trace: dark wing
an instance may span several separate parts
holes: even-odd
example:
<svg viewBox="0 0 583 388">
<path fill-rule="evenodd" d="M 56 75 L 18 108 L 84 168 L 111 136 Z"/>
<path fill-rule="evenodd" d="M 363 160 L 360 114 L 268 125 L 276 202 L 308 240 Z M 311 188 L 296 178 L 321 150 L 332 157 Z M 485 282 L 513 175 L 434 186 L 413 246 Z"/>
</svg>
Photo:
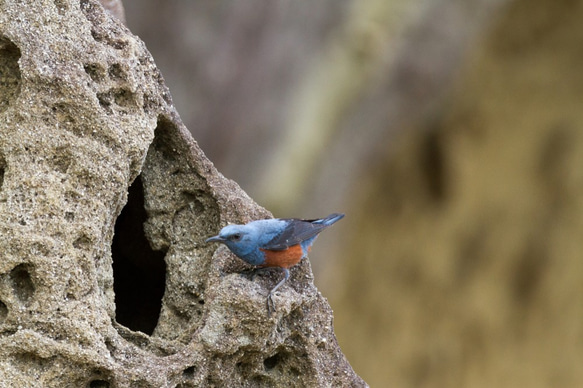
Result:
<svg viewBox="0 0 583 388">
<path fill-rule="evenodd" d="M 330 225 L 318 223 L 313 223 L 321 220 L 282 219 L 288 222 L 288 224 L 281 234 L 280 234 L 267 243 L 262 249 L 273 250 L 284 250 L 291 246 L 296 245 L 317 235 L 324 229 Z"/>
</svg>

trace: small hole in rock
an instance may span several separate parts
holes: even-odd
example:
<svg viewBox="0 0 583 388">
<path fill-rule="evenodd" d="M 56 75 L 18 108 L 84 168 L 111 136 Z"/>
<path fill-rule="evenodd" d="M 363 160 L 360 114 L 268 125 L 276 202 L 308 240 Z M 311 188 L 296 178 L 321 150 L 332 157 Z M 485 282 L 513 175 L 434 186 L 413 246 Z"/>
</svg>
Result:
<svg viewBox="0 0 583 388">
<path fill-rule="evenodd" d="M 10 273 L 10 278 L 14 292 L 18 299 L 22 302 L 27 302 L 32 296 L 34 292 L 35 288 L 30 275 L 30 269 L 28 264 L 20 264 L 13 269 Z"/>
<path fill-rule="evenodd" d="M 111 65 L 108 71 L 110 78 L 118 80 L 122 80 L 127 77 L 127 76 L 121 65 L 116 63 Z"/>
<path fill-rule="evenodd" d="M 100 105 L 102 106 L 107 113 L 112 113 L 111 105 L 112 103 L 112 98 L 111 94 L 106 92 L 101 92 L 103 93 L 97 93 L 97 97 Z"/>
<path fill-rule="evenodd" d="M 65 14 L 65 13 L 69 8 L 69 7 L 66 1 L 62 0 L 54 0 L 54 3 L 57 9 L 57 11 L 61 16 Z"/>
<path fill-rule="evenodd" d="M 88 385 L 89 388 L 108 388 L 110 385 L 108 381 L 102 380 L 92 380 Z"/>
<path fill-rule="evenodd" d="M 191 366 L 187 368 L 183 371 L 183 377 L 191 379 L 192 378 L 193 378 L 196 371 L 196 370 L 195 366 Z"/>
<path fill-rule="evenodd" d="M 1 301 L 0 302 L 0 324 L 5 320 L 8 314 L 8 308 L 7 308 L 6 304 Z"/>
<path fill-rule="evenodd" d="M 267 370 L 273 369 L 275 367 L 279 364 L 281 360 L 281 356 L 280 353 L 276 353 L 276 354 L 264 360 L 264 365 Z"/>
<path fill-rule="evenodd" d="M 87 236 L 83 234 L 77 238 L 73 243 L 74 248 L 78 249 L 87 250 L 91 247 L 92 243 L 91 239 Z"/>
<path fill-rule="evenodd" d="M 0 158 L 0 189 L 2 189 L 4 181 L 4 177 L 6 168 L 6 164 L 5 160 L 1 157 Z"/>
<path fill-rule="evenodd" d="M 149 335 L 153 332 L 157 324 L 161 308 L 161 303 L 165 287 L 166 264 L 164 260 L 165 252 L 152 250 L 144 232 L 143 225 L 147 218 L 147 214 L 144 208 L 143 188 L 141 179 L 139 176 L 130 187 L 127 202 L 116 222 L 112 248 L 116 313 L 116 321 L 134 331 L 140 331 Z"/>
<path fill-rule="evenodd" d="M 111 91 L 115 102 L 118 106 L 128 108 L 133 107 L 137 107 L 136 97 L 135 93 L 134 93 L 127 89 L 121 89 Z"/>
<path fill-rule="evenodd" d="M 0 112 L 3 112 L 13 105 L 20 93 L 21 87 L 21 73 L 19 65 L 19 60 L 21 56 L 20 49 L 14 43 L 4 36 L 0 35 L 0 69 L 2 69 L 0 75 Z"/>
<path fill-rule="evenodd" d="M 296 368 L 295 367 L 291 367 L 290 370 L 290 374 L 297 377 L 301 376 L 301 375 L 300 371 Z"/>
<path fill-rule="evenodd" d="M 101 65 L 99 64 L 87 64 L 83 66 L 85 71 L 94 82 L 100 82 L 104 80 L 105 75 L 105 71 Z"/>
</svg>

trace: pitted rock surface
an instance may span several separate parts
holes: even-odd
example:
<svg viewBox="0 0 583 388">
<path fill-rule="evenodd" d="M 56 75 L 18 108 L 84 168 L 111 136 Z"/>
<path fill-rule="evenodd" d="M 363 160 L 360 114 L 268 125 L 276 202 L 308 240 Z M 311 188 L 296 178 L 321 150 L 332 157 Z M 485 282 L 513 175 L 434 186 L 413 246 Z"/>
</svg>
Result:
<svg viewBox="0 0 583 388">
<path fill-rule="evenodd" d="M 204 239 L 229 222 L 244 222 L 269 216 L 268 212 L 253 202 L 235 183 L 224 178 L 205 157 L 180 120 L 158 69 L 143 43 L 93 0 L 7 1 L 0 2 L 0 272 L 0 386 L 91 387 L 308 386 L 367 386 L 353 371 L 336 343 L 329 305 L 314 286 L 308 261 L 293 270 L 291 281 L 274 297 L 279 310 L 270 318 L 265 313 L 265 295 L 277 276 L 258 276 L 254 281 L 238 273 L 245 267 L 226 249 L 204 244 Z"/>
</svg>

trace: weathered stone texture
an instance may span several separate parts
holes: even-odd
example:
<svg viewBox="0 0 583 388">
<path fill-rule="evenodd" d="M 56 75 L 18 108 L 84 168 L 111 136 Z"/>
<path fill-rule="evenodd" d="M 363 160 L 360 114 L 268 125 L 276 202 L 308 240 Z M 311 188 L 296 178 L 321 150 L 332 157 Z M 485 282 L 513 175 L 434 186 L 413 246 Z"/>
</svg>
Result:
<svg viewBox="0 0 583 388">
<path fill-rule="evenodd" d="M 0 2 L 0 253 L 0 386 L 91 387 L 295 386 L 366 386 L 351 369 L 335 341 L 330 307 L 314 286 L 308 261 L 293 271 L 292 279 L 274 299 L 279 311 L 270 319 L 265 312 L 265 296 L 276 275 L 260 277 L 253 281 L 237 273 L 244 266 L 225 249 L 204 245 L 203 240 L 228 222 L 243 222 L 270 215 L 234 184 L 216 171 L 179 120 L 161 76 L 143 43 L 93 1 L 5 1 Z M 146 280 L 151 276 L 160 284 L 161 301 L 156 302 Z M 124 322 L 116 323 L 116 312 L 123 315 Z"/>
</svg>

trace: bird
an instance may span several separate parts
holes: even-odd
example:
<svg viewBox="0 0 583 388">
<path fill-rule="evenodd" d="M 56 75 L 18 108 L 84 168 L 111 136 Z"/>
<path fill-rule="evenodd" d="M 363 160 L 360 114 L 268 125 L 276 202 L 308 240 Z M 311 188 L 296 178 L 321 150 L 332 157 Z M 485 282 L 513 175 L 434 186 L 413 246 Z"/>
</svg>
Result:
<svg viewBox="0 0 583 388">
<path fill-rule="evenodd" d="M 238 257 L 247 263 L 260 269 L 276 267 L 282 270 L 284 278 L 271 289 L 266 300 L 268 315 L 275 311 L 275 306 L 272 297 L 275 291 L 289 279 L 290 274 L 289 269 L 297 264 L 308 255 L 316 238 L 324 230 L 341 219 L 346 215 L 339 213 L 333 213 L 326 217 L 318 219 L 276 218 L 252 221 L 243 225 L 230 224 L 222 228 L 218 235 L 206 239 L 206 243 L 215 242 L 224 244 Z"/>
</svg>

